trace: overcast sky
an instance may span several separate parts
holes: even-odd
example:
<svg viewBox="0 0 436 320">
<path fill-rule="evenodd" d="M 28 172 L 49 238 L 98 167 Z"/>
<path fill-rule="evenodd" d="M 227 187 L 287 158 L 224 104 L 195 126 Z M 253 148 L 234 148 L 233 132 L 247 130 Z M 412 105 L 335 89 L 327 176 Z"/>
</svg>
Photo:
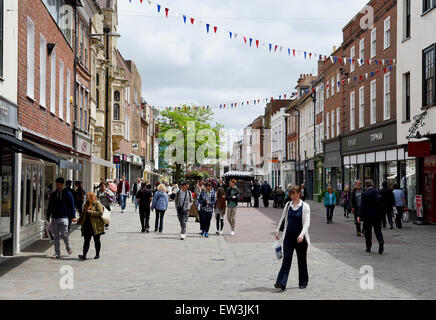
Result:
<svg viewBox="0 0 436 320">
<path fill-rule="evenodd" d="M 284 1 L 256 0 L 174 0 L 153 1 L 162 5 L 161 13 L 157 12 L 156 5 L 149 6 L 146 0 L 141 5 L 139 0 L 118 0 L 119 20 L 119 32 L 121 36 L 118 41 L 118 46 L 124 58 L 134 60 L 142 76 L 142 96 L 152 106 L 177 106 L 184 103 L 194 103 L 200 105 L 216 105 L 215 119 L 229 129 L 240 129 L 248 125 L 258 116 L 264 113 L 265 98 L 291 93 L 295 87 L 298 76 L 305 73 L 317 74 L 317 66 L 316 59 L 306 60 L 302 57 L 290 58 L 287 54 L 287 48 L 313 52 L 325 55 L 330 55 L 334 46 L 339 46 L 342 41 L 342 29 L 369 0 L 288 0 Z M 284 46 L 283 53 L 270 53 L 268 48 L 256 49 L 254 41 L 251 48 L 243 42 L 242 35 L 265 42 Z M 218 33 L 214 34 L 212 28 L 207 35 L 205 24 L 199 25 L 196 19 L 193 27 L 188 20 L 185 26 L 182 16 L 176 17 L 173 11 L 193 17 L 218 28 Z M 254 106 L 239 106 L 240 102 L 262 98 L 264 103 Z M 229 104 L 238 101 L 238 108 L 232 109 L 220 110 L 219 105 L 224 103 Z M 229 34 L 219 27 L 238 33 L 238 40 L 230 40 Z M 170 9 L 168 19 L 165 18 L 165 6 Z"/>
</svg>

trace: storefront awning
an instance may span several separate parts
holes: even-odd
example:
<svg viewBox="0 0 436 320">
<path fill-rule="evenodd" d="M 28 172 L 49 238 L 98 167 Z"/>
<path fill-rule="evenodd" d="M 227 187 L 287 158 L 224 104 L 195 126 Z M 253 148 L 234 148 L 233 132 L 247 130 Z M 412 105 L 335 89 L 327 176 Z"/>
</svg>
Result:
<svg viewBox="0 0 436 320">
<path fill-rule="evenodd" d="M 20 140 L 12 136 L 5 134 L 0 134 L 0 141 L 7 143 L 10 148 L 17 152 L 26 154 L 33 157 L 44 160 L 45 161 L 54 163 L 59 164 L 60 162 L 60 158 L 50 153 L 39 148 L 32 144 L 25 141 Z"/>
<path fill-rule="evenodd" d="M 144 170 L 144 172 L 154 175 L 162 177 L 163 175 L 156 173 L 146 170 Z"/>
<path fill-rule="evenodd" d="M 96 157 L 91 157 L 91 163 L 94 164 L 103 166 L 116 169 L 116 164 L 113 163 L 103 159 Z"/>
</svg>

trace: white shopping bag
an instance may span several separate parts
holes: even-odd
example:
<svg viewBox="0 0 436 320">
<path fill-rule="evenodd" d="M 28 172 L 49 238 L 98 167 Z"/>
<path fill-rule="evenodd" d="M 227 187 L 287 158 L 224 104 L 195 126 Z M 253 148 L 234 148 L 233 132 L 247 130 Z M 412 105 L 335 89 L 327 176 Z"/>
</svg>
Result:
<svg viewBox="0 0 436 320">
<path fill-rule="evenodd" d="M 276 255 L 277 260 L 280 260 L 283 256 L 282 249 L 282 245 L 280 240 L 276 240 L 274 244 L 274 247 Z"/>
</svg>

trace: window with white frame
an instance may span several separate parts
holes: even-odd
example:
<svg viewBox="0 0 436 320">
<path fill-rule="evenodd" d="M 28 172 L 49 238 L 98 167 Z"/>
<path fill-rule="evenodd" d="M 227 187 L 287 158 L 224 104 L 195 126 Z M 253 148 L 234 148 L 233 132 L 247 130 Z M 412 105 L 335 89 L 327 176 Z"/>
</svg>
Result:
<svg viewBox="0 0 436 320">
<path fill-rule="evenodd" d="M 326 114 L 326 138 L 327 140 L 330 139 L 330 114 L 328 111 Z"/>
<path fill-rule="evenodd" d="M 59 109 L 59 118 L 62 119 L 64 118 L 63 109 L 64 103 L 63 105 L 64 99 L 64 95 L 63 97 L 64 89 L 64 64 L 62 60 L 60 60 L 59 65 Z"/>
<path fill-rule="evenodd" d="M 319 112 L 323 112 L 324 110 L 324 88 L 323 84 L 321 88 L 321 92 L 320 96 L 321 96 L 320 108 Z"/>
<path fill-rule="evenodd" d="M 88 131 L 88 100 L 89 94 L 87 90 L 84 90 L 84 128 L 82 128 L 86 131 Z"/>
<path fill-rule="evenodd" d="M 47 96 L 46 98 L 46 86 L 47 58 L 47 44 L 46 40 L 42 34 L 40 34 L 40 97 L 39 102 L 42 107 L 46 108 L 47 104 L 46 103 Z"/>
<path fill-rule="evenodd" d="M 125 118 L 125 133 L 124 135 L 126 140 L 129 141 L 130 139 L 130 118 L 126 113 Z"/>
<path fill-rule="evenodd" d="M 390 109 L 391 111 L 390 104 L 390 72 L 384 75 L 384 120 L 389 120 L 390 118 Z"/>
<path fill-rule="evenodd" d="M 375 57 L 376 55 L 376 47 L 377 49 L 376 40 L 377 36 L 376 29 L 375 27 L 371 32 L 371 59 Z"/>
<path fill-rule="evenodd" d="M 370 100 L 371 98 L 370 105 L 370 124 L 375 124 L 376 122 L 376 80 L 373 80 L 370 85 Z"/>
<path fill-rule="evenodd" d="M 355 129 L 355 93 L 354 91 L 350 93 L 350 131 L 356 130 Z"/>
<path fill-rule="evenodd" d="M 35 77 L 35 40 L 34 42 L 35 34 L 35 26 L 32 20 L 27 16 L 27 84 L 26 93 L 28 97 L 34 100 L 34 89 L 35 85 L 34 81 Z"/>
<path fill-rule="evenodd" d="M 331 138 L 334 138 L 335 136 L 335 120 L 336 122 L 335 115 L 335 110 L 332 110 L 331 113 Z"/>
<path fill-rule="evenodd" d="M 325 93 L 326 91 L 326 99 L 330 98 L 329 97 L 330 90 L 329 89 L 330 82 L 328 81 L 327 80 L 326 88 Z"/>
<path fill-rule="evenodd" d="M 335 91 L 335 79 L 333 76 L 331 79 L 331 95 L 333 98 Z"/>
<path fill-rule="evenodd" d="M 337 120 L 336 128 L 337 134 L 335 135 L 339 136 L 340 134 L 340 126 L 341 112 L 340 108 L 337 108 L 336 113 L 336 122 Z"/>
<path fill-rule="evenodd" d="M 364 61 L 365 57 L 364 52 L 364 38 L 359 41 L 359 65 L 360 67 L 364 65 Z"/>
<path fill-rule="evenodd" d="M 390 29 L 391 31 L 390 17 L 389 17 L 384 20 L 384 49 L 386 49 L 390 47 L 391 38 L 391 34 Z"/>
<path fill-rule="evenodd" d="M 50 112 L 54 114 L 56 114 L 56 53 L 55 49 L 54 49 L 51 54 L 51 62 L 50 69 L 51 67 L 50 78 Z"/>
<path fill-rule="evenodd" d="M 350 58 L 353 59 L 355 58 L 355 46 L 353 46 L 352 48 L 351 46 L 350 53 Z M 350 65 L 350 72 L 354 72 L 355 70 L 355 65 L 352 61 Z"/>
<path fill-rule="evenodd" d="M 359 88 L 359 128 L 365 127 L 364 126 L 364 90 L 364 86 L 363 86 Z"/>
<path fill-rule="evenodd" d="M 338 73 L 336 78 L 337 86 L 337 93 L 341 92 L 340 91 L 340 80 L 341 82 L 340 75 L 341 77 L 340 73 Z"/>
<path fill-rule="evenodd" d="M 70 124 L 71 116 L 70 104 L 71 86 L 70 84 L 71 80 L 71 75 L 70 70 L 67 69 L 66 84 L 66 123 L 69 124 Z"/>
</svg>

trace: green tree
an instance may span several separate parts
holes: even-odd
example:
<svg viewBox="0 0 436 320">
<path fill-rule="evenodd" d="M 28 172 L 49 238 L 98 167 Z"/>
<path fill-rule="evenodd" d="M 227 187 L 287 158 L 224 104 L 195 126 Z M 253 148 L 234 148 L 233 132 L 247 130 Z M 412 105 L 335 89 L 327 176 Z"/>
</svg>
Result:
<svg viewBox="0 0 436 320">
<path fill-rule="evenodd" d="M 218 157 L 225 158 L 225 156 L 220 150 L 223 140 L 219 133 L 224 126 L 218 123 L 213 123 L 214 114 L 211 108 L 196 107 L 195 105 L 181 105 L 180 109 L 172 110 L 164 110 L 160 112 L 159 127 L 159 158 L 162 159 L 164 168 L 168 163 L 167 159 L 165 159 L 165 150 L 174 142 L 175 138 L 171 141 L 165 141 L 164 137 L 167 131 L 171 129 L 178 129 L 183 133 L 184 141 L 184 156 L 183 163 L 176 163 L 172 164 L 174 181 L 179 181 L 182 176 L 182 164 L 186 167 L 190 165 L 199 165 L 201 164 L 195 156 L 195 163 L 188 163 L 188 149 L 187 128 L 188 122 L 195 122 L 195 154 L 197 154 L 198 149 L 200 146 L 216 149 L 216 155 L 215 160 L 218 160 Z M 215 133 L 216 141 L 210 141 L 206 138 L 202 139 L 197 139 L 197 133 L 204 129 L 210 129 Z M 211 158 L 206 152 L 205 156 Z M 175 157 L 175 150 L 173 153 Z"/>
</svg>

